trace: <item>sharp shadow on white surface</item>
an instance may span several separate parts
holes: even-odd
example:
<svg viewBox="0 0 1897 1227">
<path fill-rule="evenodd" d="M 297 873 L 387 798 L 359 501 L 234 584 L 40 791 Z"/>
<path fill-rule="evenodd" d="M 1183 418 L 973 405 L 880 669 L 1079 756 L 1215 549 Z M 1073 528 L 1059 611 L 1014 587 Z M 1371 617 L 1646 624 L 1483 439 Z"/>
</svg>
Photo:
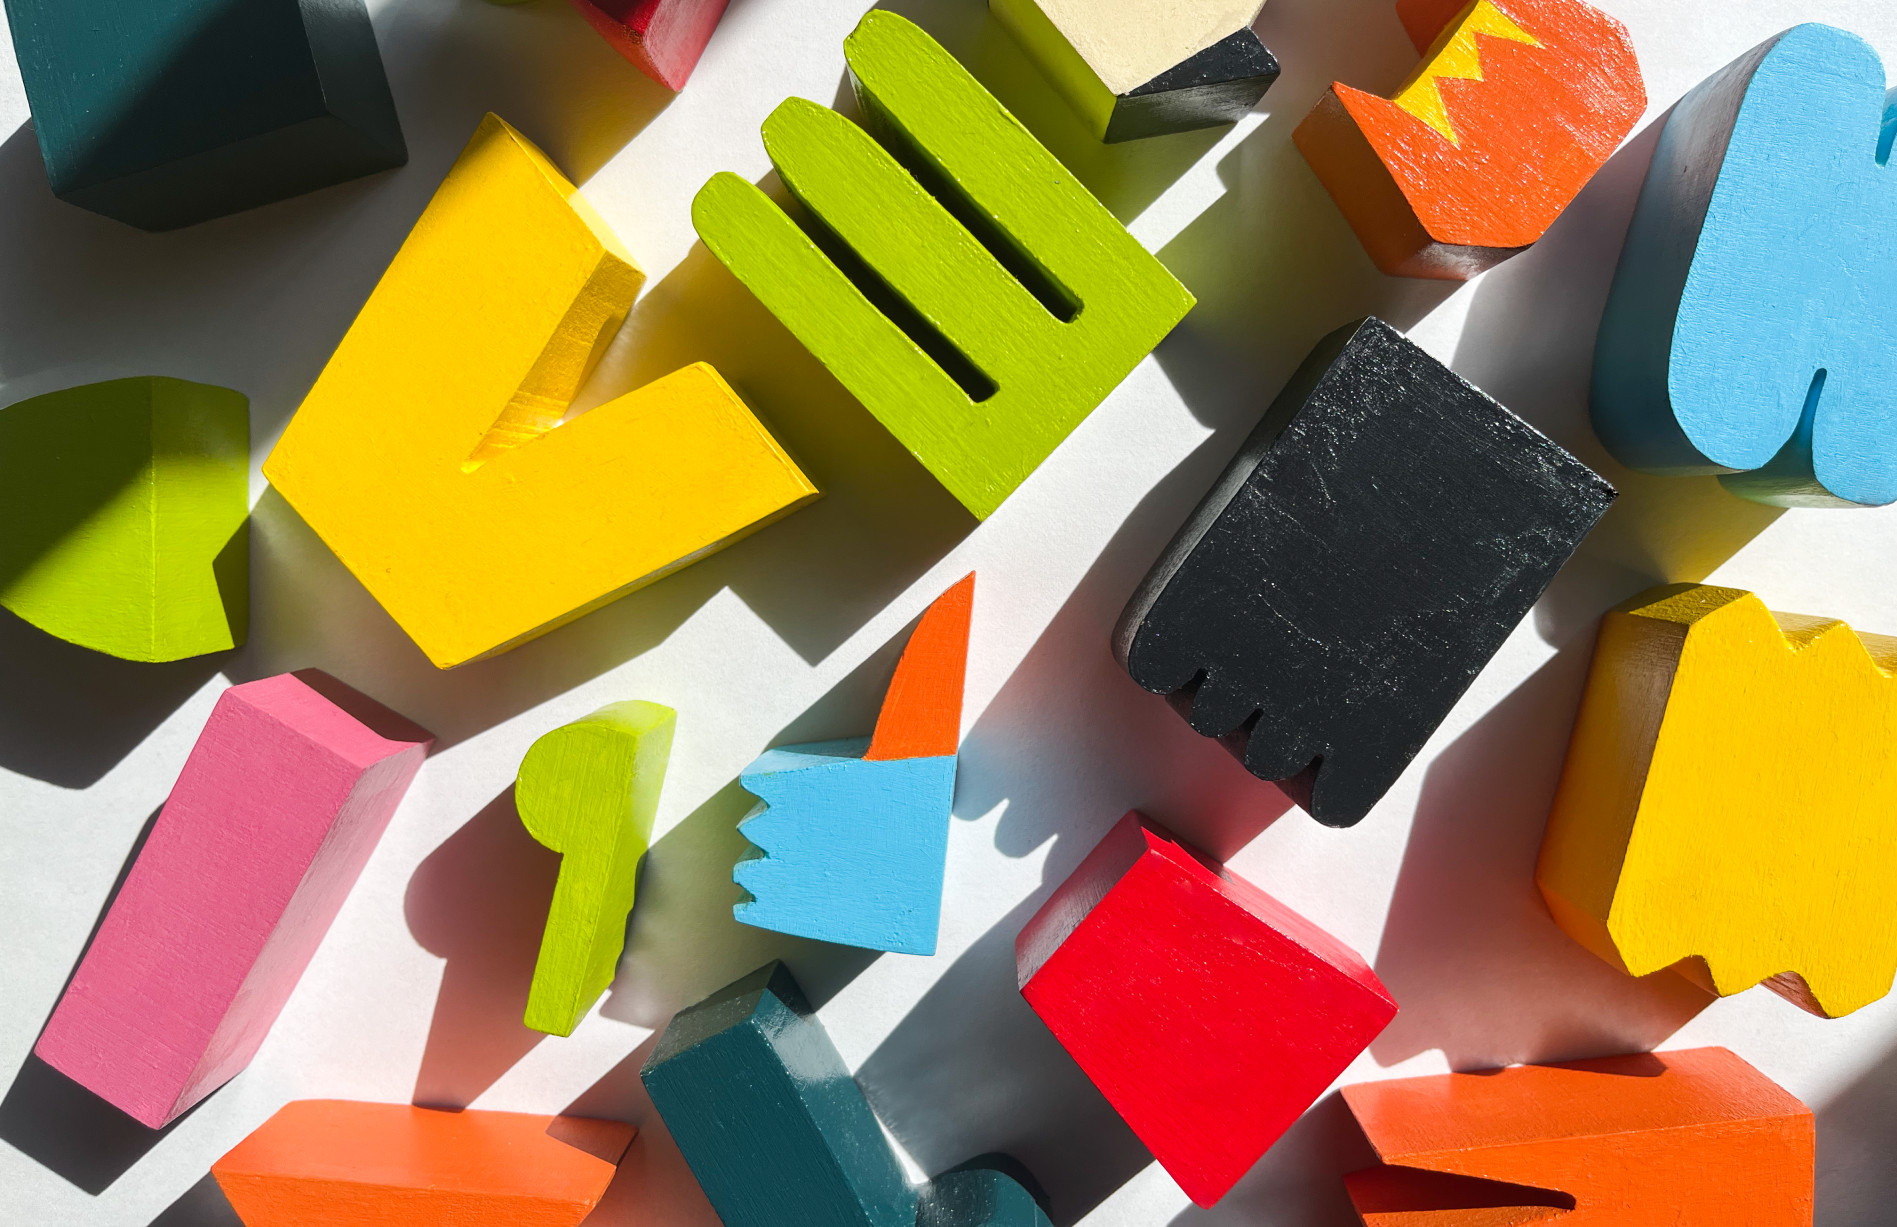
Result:
<svg viewBox="0 0 1897 1227">
<path fill-rule="evenodd" d="M 1493 1068 L 1516 1063 L 1575 1059 L 1652 1050 L 1692 1019 L 1714 999 L 1670 971 L 1636 979 L 1617 971 L 1559 930 L 1534 885 L 1535 864 L 1588 667 L 1588 645 L 1577 643 L 1558 653 L 1439 754 L 1428 768 L 1374 968 L 1402 1007 L 1394 1023 L 1370 1046 L 1373 1057 L 1386 1067 L 1435 1048 L 1458 1070 Z"/>
<path fill-rule="evenodd" d="M 0 769 L 66 788 L 85 789 L 96 783 L 235 656 L 231 651 L 160 664 L 125 661 L 61 640 L 0 609 L 0 675 L 7 679 L 0 689 Z"/>
<path fill-rule="evenodd" d="M 1213 1208 L 1190 1206 L 1170 1220 L 1169 1227 L 1361 1227 L 1362 1221 L 1352 1207 L 1341 1180 L 1344 1174 L 1376 1165 L 1376 1153 L 1356 1123 L 1340 1093 L 1332 1091 L 1307 1110 L 1253 1168 Z"/>
<path fill-rule="evenodd" d="M 1123 223 L 1134 219 L 1229 131 L 1229 125 L 1111 145 L 1095 139 L 1060 95 L 992 15 L 986 0 L 882 0 L 873 7 L 898 12 L 926 30 L 1016 117 Z M 847 75 L 838 90 L 835 108 L 855 118 L 855 108 Z"/>
<path fill-rule="evenodd" d="M 1817 1111 L 1818 1145 L 1817 1197 L 1815 1227 L 1882 1227 L 1890 1221 L 1892 1205 L 1897 1204 L 1897 1164 L 1892 1157 L 1892 1140 L 1897 1137 L 1897 1048 L 1890 1049 L 1875 1066 Z"/>
<path fill-rule="evenodd" d="M 413 937 L 427 950 L 445 960 L 428 1036 L 410 1100 L 425 1107 L 464 1108 L 547 1036 L 524 1025 L 523 1016 L 561 857 L 535 840 L 520 822 L 510 786 L 429 854 L 412 874 L 404 899 L 404 914 Z"/>
<path fill-rule="evenodd" d="M 1226 192 L 1162 248 L 1159 256 L 1199 299 L 1197 307 L 1157 351 L 1163 367 L 1192 411 L 1209 425 L 1220 426 L 1238 415 L 1252 425 L 1319 338 L 1350 321 L 1372 314 L 1408 330 L 1458 290 L 1454 283 L 1385 277 L 1379 273 L 1291 140 L 1291 133 L 1335 79 L 1385 93 L 1414 66 L 1415 54 L 1386 0 L 1273 0 L 1262 12 L 1256 29 L 1285 65 L 1283 74 L 1263 102 L 1268 117 L 1218 162 L 1216 172 Z"/>
<path fill-rule="evenodd" d="M 820 1007 L 877 959 L 882 953 L 787 935 L 739 923 L 731 910 L 744 894 L 732 879 L 732 868 L 750 847 L 736 826 L 758 800 L 732 779 L 656 842 L 642 865 L 637 904 L 629 920 L 626 949 L 601 1015 L 642 1027 L 661 1029 L 674 1013 L 774 959 L 784 960 L 814 1006 Z M 896 634 L 770 740 L 772 747 L 860 735 L 873 728 L 895 664 L 914 624 Z"/>
<path fill-rule="evenodd" d="M 197 1104 L 163 1129 L 151 1130 L 29 1052 L 0 1102 L 0 1139 L 85 1192 L 96 1196 L 108 1188 L 199 1108 Z M 135 838 L 59 993 L 47 1004 L 47 1021 L 69 986 L 146 843 L 163 809 L 152 812 Z"/>
<path fill-rule="evenodd" d="M 207 1173 L 191 1186 L 149 1223 L 148 1227 L 245 1227 L 212 1175 Z"/>
<path fill-rule="evenodd" d="M 1487 274 L 1478 284 L 1453 362 L 1456 370 L 1606 477 L 1619 490 L 1619 498 L 1562 572 L 1534 612 L 1536 627 L 1546 641 L 1558 645 L 1592 633 L 1600 612 L 1653 585 L 1701 580 L 1785 513 L 1726 493 L 1715 478 L 1657 477 L 1628 470 L 1610 457 L 1591 431 L 1589 401 L 1595 339 L 1633 210 L 1666 116 L 1655 118 L 1610 160 L 1533 248 Z"/>
</svg>

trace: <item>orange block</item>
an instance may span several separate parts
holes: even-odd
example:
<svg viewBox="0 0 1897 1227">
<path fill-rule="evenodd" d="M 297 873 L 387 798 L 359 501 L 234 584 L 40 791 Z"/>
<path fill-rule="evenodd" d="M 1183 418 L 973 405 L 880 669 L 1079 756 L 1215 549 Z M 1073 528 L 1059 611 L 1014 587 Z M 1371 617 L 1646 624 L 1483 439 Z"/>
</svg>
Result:
<svg viewBox="0 0 1897 1227">
<path fill-rule="evenodd" d="M 511 1227 L 573 1227 L 585 1219 L 603 1195 L 634 1136 L 634 1127 L 620 1122 L 488 1111 L 439 1111 L 405 1105 L 328 1100 L 290 1102 L 212 1167 L 218 1184 L 247 1227 L 459 1227 L 479 1223 L 504 1223 Z"/>
<path fill-rule="evenodd" d="M 885 698 L 865 761 L 951 756 L 957 754 L 971 621 L 975 573 L 971 573 L 943 594 L 925 612 L 900 659 Z"/>
<path fill-rule="evenodd" d="M 1398 12 L 1423 58 L 1411 79 L 1389 100 L 1337 82 L 1294 132 L 1294 140 L 1379 268 L 1390 275 L 1452 280 L 1468 279 L 1536 242 L 1632 129 L 1646 108 L 1646 92 L 1632 41 L 1621 22 L 1577 0 L 1399 0 Z"/>
<path fill-rule="evenodd" d="M 1557 1219 L 1561 1227 L 1810 1227 L 1814 1207 L 1815 1123 L 1810 1109 L 1723 1047 L 1359 1084 L 1342 1089 L 1345 1099 L 1385 1166 L 1345 1176 L 1348 1193 L 1367 1227 L 1505 1227 Z"/>
</svg>

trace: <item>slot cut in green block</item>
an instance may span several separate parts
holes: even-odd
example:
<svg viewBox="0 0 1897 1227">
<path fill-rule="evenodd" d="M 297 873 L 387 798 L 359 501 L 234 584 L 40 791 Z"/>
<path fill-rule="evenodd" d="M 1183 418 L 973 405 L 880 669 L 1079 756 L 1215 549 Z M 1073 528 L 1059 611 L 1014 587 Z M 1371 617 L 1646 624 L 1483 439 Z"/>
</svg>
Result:
<svg viewBox="0 0 1897 1227">
<path fill-rule="evenodd" d="M 844 44 L 858 99 L 876 137 L 829 109 L 796 97 L 783 102 L 762 125 L 765 146 L 787 189 L 813 220 L 814 239 L 756 187 L 730 172 L 714 176 L 694 200 L 694 224 L 708 247 L 978 520 L 989 516 L 1190 310 L 1196 300 L 1001 104 L 919 27 L 890 11 L 868 13 Z"/>
</svg>

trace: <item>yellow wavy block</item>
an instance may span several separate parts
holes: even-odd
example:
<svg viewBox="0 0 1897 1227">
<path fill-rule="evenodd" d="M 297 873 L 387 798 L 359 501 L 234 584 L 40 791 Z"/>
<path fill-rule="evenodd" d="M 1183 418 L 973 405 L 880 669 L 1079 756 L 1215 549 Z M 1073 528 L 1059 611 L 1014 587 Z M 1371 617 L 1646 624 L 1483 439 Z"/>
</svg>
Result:
<svg viewBox="0 0 1897 1227">
<path fill-rule="evenodd" d="M 1897 970 L 1897 697 L 1897 638 L 1857 634 L 1840 621 L 1772 613 L 1751 593 L 1696 584 L 1649 591 L 1606 616 L 1542 850 L 1537 881 L 1557 921 L 1584 946 L 1636 976 L 1672 967 L 1723 996 L 1763 983 L 1815 1014 L 1840 1017 L 1888 994 Z"/>
<path fill-rule="evenodd" d="M 446 668 L 507 650 L 721 548 L 818 496 L 815 487 L 714 369 L 698 363 L 561 424 L 566 409 L 626 315 L 644 276 L 605 224 L 543 153 L 491 114 L 454 165 L 264 465 L 265 475 L 438 667 Z"/>
</svg>

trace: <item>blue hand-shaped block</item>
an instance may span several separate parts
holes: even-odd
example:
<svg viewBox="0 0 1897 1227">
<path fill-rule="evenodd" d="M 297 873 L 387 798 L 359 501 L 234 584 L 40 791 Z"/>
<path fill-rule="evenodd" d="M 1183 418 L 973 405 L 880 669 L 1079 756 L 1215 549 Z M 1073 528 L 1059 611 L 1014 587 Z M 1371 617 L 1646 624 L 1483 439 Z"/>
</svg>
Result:
<svg viewBox="0 0 1897 1227">
<path fill-rule="evenodd" d="M 1666 121 L 1629 231 L 1597 342 L 1591 405 L 1595 430 L 1614 457 L 1632 468 L 1667 475 L 1722 474 L 1729 489 L 1755 501 L 1785 506 L 1885 505 L 1897 499 L 1897 173 L 1887 165 L 1897 127 L 1897 90 L 1887 94 L 1882 61 L 1864 40 L 1826 25 L 1795 27 L 1737 60 L 1683 98 Z"/>
<path fill-rule="evenodd" d="M 763 800 L 740 825 L 740 832 L 763 854 L 737 862 L 733 879 L 753 897 L 734 906 L 735 918 L 750 925 L 846 945 L 909 954 L 935 953 L 948 834 L 957 756 L 864 760 L 869 738 L 779 748 L 763 754 L 741 774 L 741 785 Z"/>
</svg>

